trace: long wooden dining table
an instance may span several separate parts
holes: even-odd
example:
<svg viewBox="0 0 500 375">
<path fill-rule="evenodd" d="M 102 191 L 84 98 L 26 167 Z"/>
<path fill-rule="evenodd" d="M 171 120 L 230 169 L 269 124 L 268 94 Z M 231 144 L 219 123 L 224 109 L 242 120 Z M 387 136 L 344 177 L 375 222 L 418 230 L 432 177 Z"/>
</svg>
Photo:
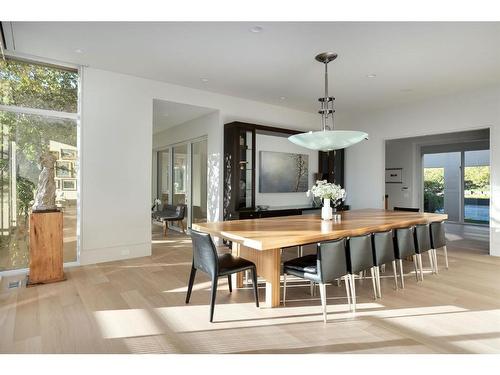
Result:
<svg viewBox="0 0 500 375">
<path fill-rule="evenodd" d="M 253 261 L 256 265 L 258 275 L 266 281 L 266 297 L 264 307 L 277 307 L 280 303 L 280 287 L 281 249 L 316 243 L 412 226 L 418 224 L 423 224 L 442 221 L 447 219 L 447 214 L 424 213 L 375 209 L 359 209 L 342 212 L 340 220 L 336 221 L 323 221 L 319 215 L 303 215 L 267 218 L 203 223 L 198 223 L 191 225 L 194 230 L 208 233 L 215 237 L 223 238 L 232 242 L 232 254 Z M 236 274 L 236 287 L 243 287 L 243 274 Z"/>
</svg>

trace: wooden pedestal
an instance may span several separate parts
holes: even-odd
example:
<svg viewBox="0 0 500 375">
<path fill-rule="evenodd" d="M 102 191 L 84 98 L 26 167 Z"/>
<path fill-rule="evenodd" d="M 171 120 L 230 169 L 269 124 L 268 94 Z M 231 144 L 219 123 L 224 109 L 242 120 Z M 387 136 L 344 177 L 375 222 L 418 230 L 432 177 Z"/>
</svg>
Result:
<svg viewBox="0 0 500 375">
<path fill-rule="evenodd" d="M 63 269 L 63 212 L 34 212 L 30 214 L 30 270 L 28 280 L 28 285 L 53 282 L 65 280 Z"/>
</svg>

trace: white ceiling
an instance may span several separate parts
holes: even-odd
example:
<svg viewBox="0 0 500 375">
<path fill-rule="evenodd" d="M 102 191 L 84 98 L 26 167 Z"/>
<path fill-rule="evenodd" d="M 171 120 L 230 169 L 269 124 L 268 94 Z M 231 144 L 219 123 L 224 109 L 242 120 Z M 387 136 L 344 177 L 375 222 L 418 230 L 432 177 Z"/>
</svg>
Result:
<svg viewBox="0 0 500 375">
<path fill-rule="evenodd" d="M 153 102 L 153 133 L 157 133 L 169 128 L 206 115 L 215 111 L 214 109 L 166 101 L 154 99 Z"/>
<path fill-rule="evenodd" d="M 315 111 L 318 107 L 316 100 L 323 92 L 323 67 L 313 59 L 317 53 L 329 50 L 339 53 L 339 58 L 330 65 L 330 88 L 337 101 L 337 111 L 358 111 L 385 107 L 413 101 L 425 97 L 467 90 L 500 82 L 500 23 L 453 22 L 447 23 L 358 22 L 302 23 L 221 23 L 173 22 L 155 23 L 110 23 L 13 22 L 12 27 L 16 51 L 133 75 L 308 111 Z M 248 30 L 257 24 L 264 28 L 261 33 L 253 33 Z M 376 78 L 366 78 L 371 73 L 376 74 Z M 8 38 L 8 47 L 12 48 L 12 40 Z M 209 82 L 203 83 L 200 78 L 207 78 Z"/>
</svg>

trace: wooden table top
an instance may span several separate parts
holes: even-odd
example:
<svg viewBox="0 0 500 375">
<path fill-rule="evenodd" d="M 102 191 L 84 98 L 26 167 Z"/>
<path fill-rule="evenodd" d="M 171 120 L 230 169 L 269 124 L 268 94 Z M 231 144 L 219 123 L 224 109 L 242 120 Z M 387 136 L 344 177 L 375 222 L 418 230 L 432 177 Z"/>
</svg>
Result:
<svg viewBox="0 0 500 375">
<path fill-rule="evenodd" d="M 446 220 L 449 217 L 445 214 L 421 213 L 375 209 L 361 209 L 341 212 L 341 222 L 327 221 L 321 220 L 320 215 L 302 215 L 279 217 L 192 224 L 192 228 L 215 236 L 224 238 L 258 250 L 264 250 L 288 247 L 331 240 L 415 225 Z"/>
</svg>

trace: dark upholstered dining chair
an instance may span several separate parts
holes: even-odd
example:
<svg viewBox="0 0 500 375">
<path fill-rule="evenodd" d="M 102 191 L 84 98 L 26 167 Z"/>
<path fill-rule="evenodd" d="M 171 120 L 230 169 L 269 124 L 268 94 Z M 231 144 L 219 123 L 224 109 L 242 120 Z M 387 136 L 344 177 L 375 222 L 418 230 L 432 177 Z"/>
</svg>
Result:
<svg viewBox="0 0 500 375">
<path fill-rule="evenodd" d="M 401 282 L 401 288 L 404 289 L 404 280 L 403 259 L 411 256 L 413 260 L 417 283 L 419 279 L 418 272 L 417 260 L 415 248 L 414 231 L 414 227 L 409 227 L 407 228 L 399 228 L 395 230 L 394 244 L 395 252 L 395 258 L 399 261 Z"/>
<path fill-rule="evenodd" d="M 231 278 L 232 274 L 248 270 L 252 270 L 252 277 L 255 301 L 258 308 L 259 306 L 257 284 L 257 278 L 256 267 L 254 263 L 243 258 L 234 256 L 228 253 L 222 254 L 218 254 L 215 246 L 209 234 L 191 230 L 191 234 L 193 249 L 193 258 L 186 299 L 186 304 L 189 302 L 194 282 L 196 271 L 199 270 L 209 275 L 212 283 L 211 289 L 210 312 L 210 322 L 213 322 L 214 309 L 218 282 L 218 278 L 222 276 L 228 276 L 229 290 L 232 293 Z"/>
<path fill-rule="evenodd" d="M 381 298 L 380 273 L 379 267 L 389 263 L 393 264 L 392 265 L 395 285 L 395 289 L 398 290 L 398 283 L 395 253 L 394 247 L 394 243 L 393 238 L 394 234 L 392 230 L 373 233 L 372 238 L 372 244 L 373 256 L 375 267 L 376 277 L 377 281 L 378 297 Z"/>
<path fill-rule="evenodd" d="M 434 222 L 430 224 L 431 246 L 434 250 L 441 248 L 443 249 L 445 258 L 445 266 L 448 270 L 448 259 L 446 243 L 445 230 L 445 222 Z M 436 261 L 436 269 L 437 267 L 437 257 L 435 257 Z"/>
<path fill-rule="evenodd" d="M 419 208 L 405 207 L 393 207 L 394 211 L 399 211 L 416 212 L 420 212 L 420 210 Z"/>
<path fill-rule="evenodd" d="M 430 232 L 430 224 L 416 224 L 414 233 L 415 239 L 415 248 L 417 255 L 418 263 L 420 270 L 420 277 L 423 282 L 423 277 L 422 254 L 427 252 L 429 256 L 429 260 L 432 273 L 438 273 L 436 266 L 437 262 L 435 254 L 435 249 L 432 248 Z"/>
<path fill-rule="evenodd" d="M 291 275 L 305 279 L 319 284 L 323 314 L 323 319 L 326 324 L 327 319 L 326 298 L 326 283 L 331 283 L 340 278 L 345 279 L 346 290 L 349 307 L 351 306 L 348 272 L 346 260 L 346 239 L 340 239 L 340 240 L 321 243 L 317 244 L 317 253 L 304 256 L 284 262 L 283 267 L 284 280 L 283 299 L 283 304 L 286 305 L 286 289 L 287 275 Z"/>
<path fill-rule="evenodd" d="M 375 265 L 373 255 L 371 234 L 349 237 L 347 243 L 347 267 L 349 272 L 351 288 L 352 304 L 353 308 L 352 309 L 355 313 L 356 307 L 356 298 L 355 279 L 355 275 L 363 271 L 370 270 L 374 295 L 374 299 L 377 299 L 378 293 L 377 286 L 378 282 L 377 275 L 375 272 Z"/>
</svg>

